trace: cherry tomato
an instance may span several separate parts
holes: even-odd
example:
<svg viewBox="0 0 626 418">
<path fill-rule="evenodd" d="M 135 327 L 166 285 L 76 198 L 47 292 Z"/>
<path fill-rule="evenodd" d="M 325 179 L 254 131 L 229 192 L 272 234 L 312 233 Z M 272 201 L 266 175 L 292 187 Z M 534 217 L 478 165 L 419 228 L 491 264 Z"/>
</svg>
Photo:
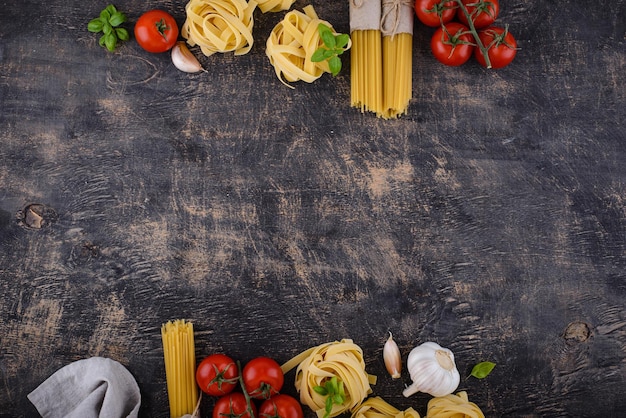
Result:
<svg viewBox="0 0 626 418">
<path fill-rule="evenodd" d="M 500 9 L 499 0 L 462 0 L 462 1 L 471 17 L 476 29 L 484 28 L 492 24 L 497 18 Z M 467 27 L 469 24 L 467 17 L 460 7 L 457 11 L 457 19 Z"/>
<path fill-rule="evenodd" d="M 235 392 L 222 396 L 216 402 L 212 414 L 212 418 L 252 418 L 248 409 L 248 404 L 244 394 L 240 392 Z M 257 415 L 257 408 L 251 401 L 250 405 L 255 418 Z"/>
<path fill-rule="evenodd" d="M 201 390 L 207 394 L 214 396 L 221 396 L 230 393 L 236 386 L 238 382 L 239 374 L 238 368 L 233 359 L 226 355 L 222 354 L 212 354 L 203 359 L 196 370 L 196 381 Z"/>
<path fill-rule="evenodd" d="M 253 359 L 246 364 L 243 369 L 242 374 L 245 389 L 250 396 L 256 399 L 267 399 L 276 394 L 281 390 L 284 382 L 284 375 L 278 363 L 274 360 L 270 358 L 261 356 Z"/>
<path fill-rule="evenodd" d="M 434 0 L 415 0 L 415 9 L 416 15 L 421 22 L 426 25 L 432 27 L 438 27 L 443 23 L 448 23 L 456 16 L 456 4 L 454 1 Z"/>
<path fill-rule="evenodd" d="M 303 418 L 304 415 L 302 407 L 299 401 L 289 395 L 283 394 L 279 394 L 271 397 L 263 402 L 258 410 L 260 418 Z"/>
<path fill-rule="evenodd" d="M 471 56 L 474 50 L 473 37 L 466 26 L 456 22 L 450 22 L 436 30 L 431 39 L 431 49 L 436 59 L 442 63 L 449 66 L 459 66 L 466 62 Z"/>
<path fill-rule="evenodd" d="M 177 40 L 179 34 L 179 30 L 175 19 L 167 12 L 160 10 L 150 10 L 141 15 L 135 25 L 134 30 L 135 37 L 139 45 L 148 52 L 158 53 L 167 51 L 173 47 Z"/>
<path fill-rule="evenodd" d="M 479 31 L 479 37 L 484 46 L 488 49 L 488 56 L 491 64 L 491 68 L 501 68 L 506 66 L 512 62 L 516 55 L 517 49 L 517 43 L 513 35 L 505 28 L 497 27 L 493 26 Z M 479 48 L 475 48 L 475 58 L 482 66 L 487 67 L 485 58 Z"/>
</svg>

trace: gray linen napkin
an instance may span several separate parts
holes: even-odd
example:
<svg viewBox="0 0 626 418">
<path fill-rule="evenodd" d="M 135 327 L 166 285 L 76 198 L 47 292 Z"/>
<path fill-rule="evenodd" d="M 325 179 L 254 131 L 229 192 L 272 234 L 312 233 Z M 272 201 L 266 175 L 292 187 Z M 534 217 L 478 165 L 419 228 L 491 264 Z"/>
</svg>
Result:
<svg viewBox="0 0 626 418">
<path fill-rule="evenodd" d="M 140 391 L 134 378 L 128 370 L 118 362 L 104 357 L 94 357 L 74 362 L 58 370 L 28 395 L 28 398 L 37 409 L 43 418 L 122 418 L 126 417 L 133 418 L 138 416 L 140 405 Z"/>
</svg>

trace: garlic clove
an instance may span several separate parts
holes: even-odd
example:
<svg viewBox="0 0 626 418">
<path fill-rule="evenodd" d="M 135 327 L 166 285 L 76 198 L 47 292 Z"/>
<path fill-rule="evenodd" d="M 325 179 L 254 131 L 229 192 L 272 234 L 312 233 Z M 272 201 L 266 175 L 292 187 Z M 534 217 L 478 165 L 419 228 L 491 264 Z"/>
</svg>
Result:
<svg viewBox="0 0 626 418">
<path fill-rule="evenodd" d="M 426 342 L 414 348 L 409 354 L 407 361 L 407 369 L 411 376 L 413 383 L 404 390 L 403 395 L 408 397 L 417 392 L 424 392 L 436 397 L 444 396 L 452 393 L 458 386 L 460 382 L 460 375 L 456 367 L 454 360 L 454 354 L 449 349 L 444 348 L 433 342 Z"/>
<path fill-rule="evenodd" d="M 183 41 L 178 41 L 174 46 L 171 51 L 171 56 L 173 64 L 180 70 L 184 72 L 191 73 L 196 73 L 201 71 L 205 71 L 198 60 L 191 52 Z"/>
<path fill-rule="evenodd" d="M 390 331 L 389 337 L 385 343 L 383 349 L 383 357 L 384 363 L 388 372 L 394 380 L 401 377 L 401 367 L 402 369 L 401 356 L 400 351 Z"/>
</svg>

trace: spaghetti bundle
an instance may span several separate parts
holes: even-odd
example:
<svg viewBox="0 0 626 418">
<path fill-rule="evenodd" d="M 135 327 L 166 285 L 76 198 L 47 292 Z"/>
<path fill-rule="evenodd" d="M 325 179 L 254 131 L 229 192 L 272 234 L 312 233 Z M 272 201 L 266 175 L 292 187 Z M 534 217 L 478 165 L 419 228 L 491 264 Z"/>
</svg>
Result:
<svg viewBox="0 0 626 418">
<path fill-rule="evenodd" d="M 352 43 L 351 62 L 351 107 L 360 108 L 362 112 L 370 111 L 382 116 L 385 111 L 383 101 L 383 79 L 382 56 L 382 45 L 380 28 L 381 16 L 381 0 L 350 0 L 350 27 Z"/>
<path fill-rule="evenodd" d="M 318 29 L 320 23 L 326 25 L 333 31 L 331 24 L 318 18 L 313 6 L 309 5 L 303 8 L 304 13 L 296 10 L 288 12 L 284 17 L 273 29 L 266 43 L 266 54 L 274 68 L 277 76 L 287 87 L 294 88 L 287 83 L 301 80 L 310 83 L 318 79 L 324 72 L 331 72 L 327 61 L 313 62 L 311 58 L 315 51 L 323 45 Z"/>
<path fill-rule="evenodd" d="M 380 397 L 373 397 L 366 400 L 357 408 L 352 413 L 351 418 L 420 418 L 420 414 L 411 407 L 404 411 L 401 411 L 389 404 Z"/>
<path fill-rule="evenodd" d="M 469 402 L 467 394 L 465 391 L 461 391 L 456 394 L 451 394 L 441 397 L 432 398 L 428 403 L 427 412 L 427 418 L 484 418 L 484 414 L 476 404 L 472 402 Z"/>
<path fill-rule="evenodd" d="M 186 6 L 186 19 L 181 29 L 181 34 L 190 46 L 199 45 L 204 55 L 209 56 L 217 52 L 232 52 L 236 55 L 243 55 L 251 50 L 253 43 L 253 13 L 258 3 L 254 0 L 247 1 L 245 0 L 190 0 Z"/>
<path fill-rule="evenodd" d="M 196 365 L 194 336 L 192 323 L 181 320 L 175 320 L 174 322 L 170 321 L 162 325 L 161 329 L 169 404 L 171 418 L 178 418 L 186 414 L 192 414 L 197 403 L 198 393 L 195 376 Z"/>
<path fill-rule="evenodd" d="M 295 1 L 296 0 L 258 0 L 258 6 L 262 13 L 271 12 L 277 12 L 285 10 L 288 10 Z"/>
<path fill-rule="evenodd" d="M 385 113 L 383 117 L 394 118 L 407 112 L 409 103 L 412 97 L 412 48 L 414 13 L 414 2 L 410 0 L 383 0 L 382 9 L 381 29 L 383 36 L 383 69 L 384 81 L 383 85 Z"/>
<path fill-rule="evenodd" d="M 376 383 L 376 377 L 366 373 L 362 349 L 350 340 L 345 338 L 344 340 L 327 343 L 309 349 L 290 360 L 281 367 L 285 374 L 297 365 L 295 383 L 296 389 L 300 395 L 300 401 L 316 412 L 317 416 L 321 418 L 325 413 L 326 397 L 315 391 L 315 387 L 324 386 L 325 382 L 334 377 L 344 384 L 345 398 L 343 404 L 334 404 L 328 417 L 334 417 L 359 406 L 372 391 L 370 385 Z"/>
</svg>

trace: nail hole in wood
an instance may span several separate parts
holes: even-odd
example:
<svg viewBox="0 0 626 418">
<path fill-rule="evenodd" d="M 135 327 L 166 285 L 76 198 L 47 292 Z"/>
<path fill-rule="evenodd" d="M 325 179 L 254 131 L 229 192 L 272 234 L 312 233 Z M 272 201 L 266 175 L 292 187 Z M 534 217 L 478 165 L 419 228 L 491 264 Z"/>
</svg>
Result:
<svg viewBox="0 0 626 418">
<path fill-rule="evenodd" d="M 566 341 L 575 343 L 579 342 L 583 342 L 587 340 L 591 335 L 591 331 L 589 325 L 583 322 L 579 321 L 571 322 L 566 328 L 563 337 Z"/>
<path fill-rule="evenodd" d="M 16 216 L 20 225 L 30 229 L 38 230 L 49 227 L 52 224 L 58 220 L 58 216 L 55 210 L 50 207 L 49 206 L 37 203 L 27 205 L 23 210 L 19 211 Z"/>
</svg>

